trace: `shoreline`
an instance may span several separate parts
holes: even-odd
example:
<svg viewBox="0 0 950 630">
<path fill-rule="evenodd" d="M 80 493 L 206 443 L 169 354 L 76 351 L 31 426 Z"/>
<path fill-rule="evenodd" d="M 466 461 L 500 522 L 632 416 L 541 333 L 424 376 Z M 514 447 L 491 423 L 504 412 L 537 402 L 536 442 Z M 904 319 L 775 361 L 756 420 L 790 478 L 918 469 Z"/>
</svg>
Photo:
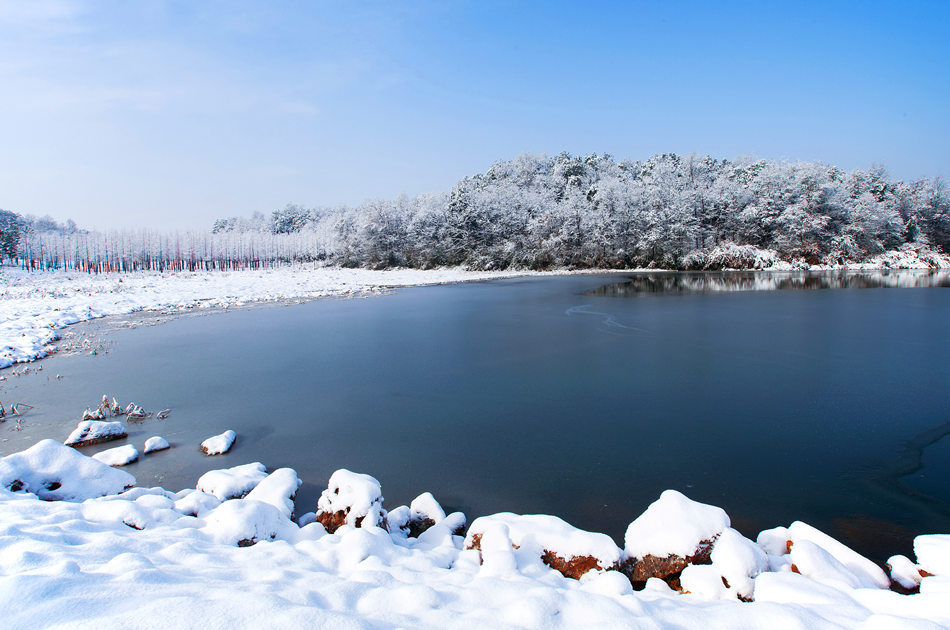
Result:
<svg viewBox="0 0 950 630">
<path fill-rule="evenodd" d="M 836 540 L 800 521 L 763 531 L 752 541 L 733 529 L 728 515 L 716 506 L 695 502 L 675 491 L 666 491 L 629 525 L 622 548 L 604 534 L 580 530 L 555 516 L 496 513 L 469 521 L 460 513 L 445 514 L 434 496 L 424 492 L 408 506 L 385 507 L 379 481 L 367 475 L 337 470 L 313 511 L 295 517 L 291 503 L 301 482 L 292 468 L 268 469 L 258 463 L 213 471 L 199 478 L 195 489 L 123 488 L 136 480 L 51 439 L 0 460 L 0 598 L 11 627 L 27 626 L 39 609 L 58 618 L 107 627 L 167 627 L 202 619 L 216 627 L 256 620 L 271 624 L 347 622 L 346 626 L 482 627 L 629 626 L 697 623 L 705 627 L 864 627 L 876 623 L 950 623 L 945 601 L 950 589 L 950 535 L 923 535 L 914 540 L 915 560 L 899 555 L 888 559 L 888 573 Z"/>
<path fill-rule="evenodd" d="M 59 351 L 88 350 L 88 337 L 69 341 L 61 348 L 62 331 L 76 324 L 122 317 L 139 320 L 133 326 L 148 325 L 187 314 L 212 314 L 238 308 L 300 304 L 323 298 L 369 297 L 388 293 L 399 288 L 433 286 L 518 278 L 588 275 L 638 275 L 654 273 L 710 274 L 751 273 L 790 275 L 806 273 L 933 273 L 946 268 L 870 266 L 862 263 L 835 267 L 744 269 L 729 269 L 713 271 L 683 271 L 656 269 L 600 269 L 484 272 L 450 268 L 432 270 L 400 269 L 377 271 L 331 267 L 288 267 L 266 270 L 189 272 L 140 272 L 91 275 L 83 272 L 44 271 L 36 272 L 0 267 L 0 363 L 0 370 L 20 364 L 27 364 Z M 212 279 L 217 282 L 210 286 L 200 286 Z"/>
</svg>

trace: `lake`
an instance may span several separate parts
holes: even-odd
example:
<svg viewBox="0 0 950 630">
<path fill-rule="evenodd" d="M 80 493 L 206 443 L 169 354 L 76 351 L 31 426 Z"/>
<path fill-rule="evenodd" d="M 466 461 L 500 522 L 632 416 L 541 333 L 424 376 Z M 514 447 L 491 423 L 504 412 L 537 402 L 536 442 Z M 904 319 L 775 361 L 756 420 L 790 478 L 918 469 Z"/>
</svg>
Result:
<svg viewBox="0 0 950 630">
<path fill-rule="evenodd" d="M 298 495 L 297 514 L 312 510 L 332 471 L 345 468 L 377 476 L 390 509 L 428 490 L 447 508 L 475 516 L 502 511 L 555 514 L 584 529 L 606 532 L 621 542 L 626 526 L 668 487 L 725 509 L 739 530 L 753 538 L 762 529 L 804 519 L 880 561 L 894 553 L 909 553 L 914 534 L 950 531 L 950 471 L 947 460 L 950 426 L 950 293 L 946 274 L 692 274 L 654 273 L 527 278 L 407 289 L 368 299 L 325 299 L 301 305 L 236 310 L 110 333 L 112 347 L 108 355 L 56 356 L 40 362 L 44 371 L 0 382 L 0 400 L 34 404 L 19 433 L 10 420 L 0 426 L 0 455 L 20 450 L 47 436 L 63 441 L 87 405 L 95 406 L 103 393 L 155 410 L 172 408 L 170 418 L 127 425 L 137 448 L 150 435 L 164 435 L 174 446 L 125 468 L 142 484 L 184 489 L 208 470 L 261 460 L 270 468 L 291 466 L 305 482 Z M 210 459 L 197 452 L 200 441 L 229 428 L 239 433 L 234 450 Z M 89 454 L 118 444 L 110 443 L 83 450 Z"/>
</svg>

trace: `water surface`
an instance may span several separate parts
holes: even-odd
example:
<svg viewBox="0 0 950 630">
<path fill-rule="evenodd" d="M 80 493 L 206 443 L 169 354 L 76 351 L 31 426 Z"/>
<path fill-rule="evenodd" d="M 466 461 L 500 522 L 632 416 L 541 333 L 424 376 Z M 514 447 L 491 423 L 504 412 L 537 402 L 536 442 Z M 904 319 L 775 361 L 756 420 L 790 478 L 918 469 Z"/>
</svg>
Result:
<svg viewBox="0 0 950 630">
<path fill-rule="evenodd" d="M 130 425 L 130 440 L 138 446 L 150 435 L 163 434 L 175 447 L 126 467 L 144 485 L 189 488 L 205 470 L 262 460 L 269 468 L 292 466 L 306 482 L 298 496 L 298 514 L 312 509 L 331 472 L 342 467 L 372 474 L 382 482 L 387 507 L 399 506 L 428 489 L 446 506 L 474 516 L 501 511 L 557 514 L 579 527 L 622 537 L 625 526 L 667 487 L 727 509 L 738 529 L 753 537 L 761 529 L 805 519 L 878 559 L 909 551 L 913 534 L 950 531 L 950 469 L 935 463 L 950 437 L 924 449 L 921 469 L 895 480 L 881 474 L 904 456 L 904 442 L 950 421 L 946 388 L 950 372 L 950 292 L 939 287 L 946 279 L 935 274 L 888 274 L 889 280 L 839 281 L 833 276 L 722 274 L 633 274 L 534 278 L 408 289 L 372 299 L 327 299 L 301 305 L 234 311 L 113 333 L 113 349 L 105 356 L 54 357 L 42 362 L 43 372 L 0 382 L 1 398 L 35 404 L 22 431 L 0 424 L 0 455 L 19 450 L 43 437 L 66 438 L 83 408 L 105 393 L 155 409 L 172 408 L 171 418 Z M 230 428 L 240 435 L 233 451 L 210 459 L 196 451 L 201 439 Z M 730 281 L 740 288 L 839 288 L 813 291 L 723 290 Z"/>
</svg>

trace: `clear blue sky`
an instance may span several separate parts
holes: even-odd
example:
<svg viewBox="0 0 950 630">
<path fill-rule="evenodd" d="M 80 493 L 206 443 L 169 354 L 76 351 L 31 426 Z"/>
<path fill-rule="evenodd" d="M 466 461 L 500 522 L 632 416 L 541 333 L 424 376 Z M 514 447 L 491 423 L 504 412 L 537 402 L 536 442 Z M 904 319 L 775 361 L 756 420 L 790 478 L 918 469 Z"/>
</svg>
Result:
<svg viewBox="0 0 950 630">
<path fill-rule="evenodd" d="M 207 227 L 214 218 L 272 210 L 291 201 L 310 206 L 444 190 L 462 177 L 523 152 L 605 153 L 638 159 L 665 152 L 825 161 L 850 169 L 881 163 L 902 180 L 950 173 L 950 2 L 794 2 L 780 6 L 759 2 L 256 2 L 0 0 L 0 208 L 76 221 L 85 226 Z"/>
</svg>

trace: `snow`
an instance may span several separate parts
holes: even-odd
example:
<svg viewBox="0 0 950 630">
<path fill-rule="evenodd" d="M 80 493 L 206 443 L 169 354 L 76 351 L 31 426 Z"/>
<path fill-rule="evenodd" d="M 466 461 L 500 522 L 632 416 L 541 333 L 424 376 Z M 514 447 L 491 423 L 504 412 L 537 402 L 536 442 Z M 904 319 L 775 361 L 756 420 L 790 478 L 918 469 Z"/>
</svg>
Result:
<svg viewBox="0 0 950 630">
<path fill-rule="evenodd" d="M 210 437 L 203 441 L 200 448 L 206 455 L 211 456 L 227 453 L 231 448 L 236 438 L 236 433 L 232 430 L 228 430 L 220 434 Z"/>
<path fill-rule="evenodd" d="M 79 422 L 76 429 L 68 436 L 64 443 L 67 445 L 75 445 L 90 444 L 124 438 L 127 437 L 127 431 L 125 426 L 121 422 L 115 421 L 106 421 L 93 420 Z"/>
<path fill-rule="evenodd" d="M 389 288 L 500 278 L 526 274 L 511 272 L 472 272 L 459 269 L 416 270 L 404 269 L 381 271 L 304 266 L 267 270 L 105 274 L 48 271 L 33 273 L 7 267 L 0 268 L 0 368 L 44 357 L 55 348 L 60 329 L 72 324 L 111 315 L 124 315 L 141 311 L 182 311 L 194 309 L 227 308 L 253 303 L 279 301 L 302 301 L 331 296 L 371 295 Z"/>
<path fill-rule="evenodd" d="M 862 563 L 818 534 L 795 524 L 786 529 L 794 540 L 791 554 L 824 562 L 845 576 L 833 584 L 824 568 L 817 579 L 788 570 L 768 571 L 763 560 L 765 550 L 725 525 L 719 529 L 711 565 L 688 566 L 680 576 L 687 595 L 652 577 L 638 593 L 620 571 L 590 571 L 579 580 L 566 578 L 540 563 L 535 550 L 552 539 L 560 549 L 619 557 L 598 534 L 580 531 L 553 517 L 502 514 L 476 519 L 471 531 L 481 531 L 481 551 L 464 549 L 463 538 L 450 534 L 465 518 L 454 512 L 415 539 L 377 527 L 342 526 L 332 535 L 310 517 L 302 527 L 290 520 L 289 499 L 300 481 L 291 469 L 279 469 L 267 476 L 261 463 L 214 472 L 223 485 L 247 475 L 257 487 L 244 497 L 224 500 L 196 488 L 173 493 L 160 488 L 131 488 L 105 479 L 117 476 L 134 483 L 130 476 L 49 439 L 0 461 L 0 476 L 5 486 L 13 477 L 42 488 L 52 474 L 64 480 L 57 497 L 76 501 L 44 501 L 30 494 L 0 489 L 0 604 L 4 628 L 50 627 L 141 628 L 195 627 L 490 628 L 668 627 L 721 629 L 738 627 L 815 628 L 929 628 L 950 626 L 950 576 L 923 577 L 920 594 L 905 596 L 884 589 L 855 586 Z M 650 509 L 665 514 L 691 517 L 689 538 L 706 538 L 725 521 L 715 509 L 666 492 Z M 378 481 L 368 476 L 338 470 L 328 486 L 348 496 L 347 505 L 383 512 Z M 921 565 L 943 571 L 950 536 L 919 536 L 914 545 Z M 736 598 L 737 576 L 749 578 L 755 601 L 743 602 Z M 759 539 L 773 542 L 783 538 L 779 527 Z M 767 550 L 786 556 L 784 540 Z M 678 530 L 677 521 L 662 523 L 663 530 Z M 728 588 L 721 580 L 726 574 L 736 579 Z"/>
<path fill-rule="evenodd" d="M 266 468 L 262 463 L 256 462 L 225 469 L 213 470 L 204 474 L 198 479 L 196 488 L 205 493 L 213 495 L 222 501 L 229 499 L 246 495 L 267 477 Z"/>
<path fill-rule="evenodd" d="M 345 469 L 341 469 L 334 472 L 330 477 L 327 490 L 323 491 L 318 501 L 318 513 L 334 514 L 343 511 L 346 525 L 362 524 L 365 519 L 367 524 L 374 524 L 382 523 L 386 517 L 386 513 L 382 506 L 383 499 L 380 483 L 373 477 L 365 474 L 355 473 Z"/>
<path fill-rule="evenodd" d="M 170 445 L 162 436 L 154 436 L 147 439 L 144 444 L 143 453 L 147 454 L 158 451 L 169 449 Z"/>
<path fill-rule="evenodd" d="M 671 555 L 686 557 L 696 552 L 700 542 L 714 540 L 730 523 L 728 515 L 720 508 L 692 501 L 676 490 L 666 490 L 647 510 L 629 525 L 625 534 L 625 556 L 629 558 L 642 558 L 648 555 L 663 557 Z"/>
<path fill-rule="evenodd" d="M 919 568 L 933 575 L 950 577 L 950 534 L 931 534 L 917 537 L 914 542 L 914 552 L 917 559 Z"/>
<path fill-rule="evenodd" d="M 23 491 L 32 493 L 44 500 L 57 500 L 80 501 L 90 498 L 120 492 L 136 483 L 135 478 L 126 472 L 117 470 L 92 458 L 83 455 L 74 449 L 47 438 L 24 451 L 9 455 L 0 459 L 0 487 L 8 490 L 18 482 Z"/>
<path fill-rule="evenodd" d="M 129 444 L 102 451 L 93 455 L 93 458 L 109 466 L 117 467 L 128 464 L 137 460 L 140 454 L 133 445 Z"/>
</svg>

